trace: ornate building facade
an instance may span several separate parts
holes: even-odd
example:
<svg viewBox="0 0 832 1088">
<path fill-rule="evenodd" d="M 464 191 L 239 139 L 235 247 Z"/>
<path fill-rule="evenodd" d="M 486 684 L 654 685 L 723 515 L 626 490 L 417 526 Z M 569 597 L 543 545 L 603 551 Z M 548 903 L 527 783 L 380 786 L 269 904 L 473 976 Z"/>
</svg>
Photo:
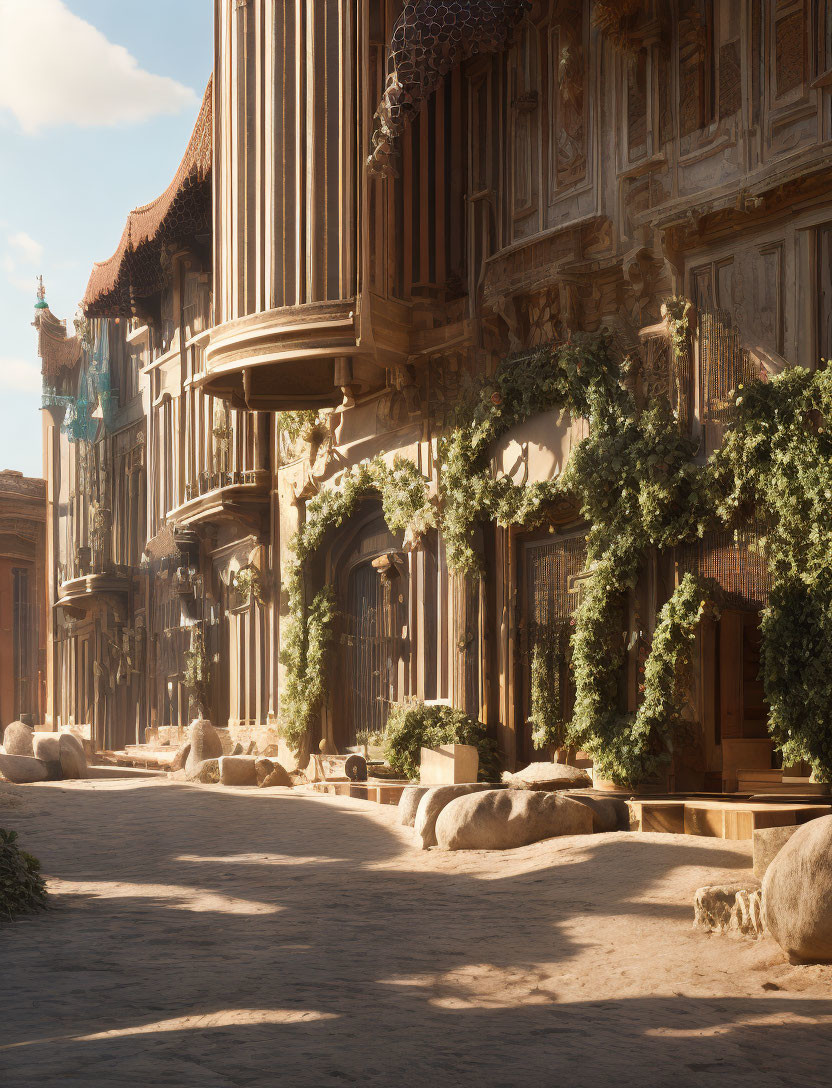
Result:
<svg viewBox="0 0 832 1088">
<path fill-rule="evenodd" d="M 21 472 L 0 471 L 0 729 L 26 715 L 32 724 L 42 719 L 46 691 L 45 656 L 46 606 L 46 485 L 42 479 L 25 477 Z"/>
<path fill-rule="evenodd" d="M 442 446 L 463 401 L 511 355 L 607 328 L 619 353 L 628 357 L 637 399 L 665 398 L 702 459 L 719 446 L 736 384 L 798 365 L 812 369 L 832 353 L 832 4 L 827 0 L 592 0 L 498 0 L 401 3 L 397 0 L 215 0 L 215 72 L 188 152 L 166 195 L 131 216 L 115 257 L 94 269 L 84 301 L 87 344 L 43 363 L 57 401 L 48 435 L 52 556 L 51 715 L 94 722 L 99 743 L 117 747 L 149 726 L 185 723 L 195 701 L 236 737 L 279 726 L 284 692 L 293 544 L 314 500 L 343 488 L 357 466 L 377 458 L 414 465 L 432 496 L 442 494 Z M 336 615 L 326 693 L 315 709 L 306 747 L 324 738 L 340 749 L 384 725 L 390 703 L 412 698 L 448 701 L 487 723 L 509 768 L 535 758 L 530 715 L 534 643 L 573 615 L 585 571 L 587 526 L 575 509 L 560 507 L 535 531 L 483 521 L 475 527 L 480 574 L 449 572 L 441 518 L 416 536 L 389 528 L 380 498 L 369 495 L 323 537 L 305 567 L 305 601 L 330 586 Z M 700 631 L 687 714 L 696 729 L 670 771 L 675 788 L 737 788 L 737 767 L 772 768 L 759 664 L 759 617 L 769 586 L 750 523 L 744 533 L 713 533 L 692 545 L 651 555 L 628 603 L 620 699 L 633 712 L 658 611 L 686 569 L 718 577 L 732 605 Z M 526 420 L 502 435 L 489 454 L 493 477 L 528 485 L 558 478 L 586 430 L 585 422 L 551 411 Z M 60 401 L 94 385 L 102 351 L 110 352 L 110 403 L 98 396 L 97 430 L 72 443 Z M 664 302 L 682 295 L 693 302 L 691 335 L 680 357 Z"/>
</svg>

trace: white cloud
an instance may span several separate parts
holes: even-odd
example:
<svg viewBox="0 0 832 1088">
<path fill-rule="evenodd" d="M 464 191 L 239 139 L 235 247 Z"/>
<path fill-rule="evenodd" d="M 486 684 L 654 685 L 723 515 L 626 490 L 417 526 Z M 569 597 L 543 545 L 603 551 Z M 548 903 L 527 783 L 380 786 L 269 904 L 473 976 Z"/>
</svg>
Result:
<svg viewBox="0 0 832 1088">
<path fill-rule="evenodd" d="M 18 260 L 22 261 L 28 264 L 37 264 L 43 256 L 44 247 L 24 231 L 20 231 L 9 236 L 8 243 L 17 256 Z"/>
<path fill-rule="evenodd" d="M 42 386 L 41 370 L 38 364 L 15 358 L 0 357 L 0 390 L 29 393 L 40 393 Z"/>
<path fill-rule="evenodd" d="M 71 124 L 87 127 L 137 123 L 159 114 L 175 114 L 197 102 L 194 91 L 171 78 L 154 75 L 142 69 L 126 49 L 109 41 L 100 31 L 70 11 L 62 0 L 0 0 L 0 112 L 9 111 L 28 134 L 48 126 Z"/>
</svg>

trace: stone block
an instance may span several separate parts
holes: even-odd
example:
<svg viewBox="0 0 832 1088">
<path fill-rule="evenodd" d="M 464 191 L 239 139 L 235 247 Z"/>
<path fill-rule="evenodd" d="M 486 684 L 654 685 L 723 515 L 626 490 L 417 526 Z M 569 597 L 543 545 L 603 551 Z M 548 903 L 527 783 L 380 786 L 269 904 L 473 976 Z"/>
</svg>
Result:
<svg viewBox="0 0 832 1088">
<path fill-rule="evenodd" d="M 50 777 L 50 771 L 46 763 L 39 759 L 29 756 L 10 755 L 0 752 L 0 775 L 8 781 L 13 783 L 22 784 L 44 781 Z"/>
<path fill-rule="evenodd" d="M 798 824 L 784 826 L 754 829 L 753 834 L 753 868 L 755 877 L 762 881 L 769 866 L 781 849 L 798 830 Z"/>
<path fill-rule="evenodd" d="M 232 786 L 258 786 L 258 780 L 255 757 L 232 755 L 219 758 L 220 780 L 223 785 Z"/>
<path fill-rule="evenodd" d="M 755 939 L 763 935 L 761 890 L 755 882 L 702 887 L 694 893 L 694 927 L 708 931 L 723 934 L 732 933 Z"/>
<path fill-rule="evenodd" d="M 476 782 L 478 773 L 479 757 L 476 747 L 468 745 L 450 744 L 433 749 L 421 748 L 420 769 L 420 784 L 426 786 L 437 786 Z"/>
</svg>

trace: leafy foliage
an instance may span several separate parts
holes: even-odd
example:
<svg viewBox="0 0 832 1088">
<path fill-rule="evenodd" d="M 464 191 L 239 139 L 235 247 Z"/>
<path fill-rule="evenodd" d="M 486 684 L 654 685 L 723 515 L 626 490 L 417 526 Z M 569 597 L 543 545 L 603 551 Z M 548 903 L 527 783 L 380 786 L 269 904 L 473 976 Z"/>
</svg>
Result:
<svg viewBox="0 0 832 1088">
<path fill-rule="evenodd" d="M 393 704 L 387 721 L 385 753 L 391 767 L 410 778 L 418 777 L 421 747 L 432 748 L 447 744 L 464 744 L 476 747 L 479 752 L 479 778 L 483 781 L 496 781 L 498 774 L 497 743 L 487 735 L 486 726 L 455 708 L 441 705 L 428 705 L 418 702 Z"/>
<path fill-rule="evenodd" d="M 832 368 L 828 366 L 813 372 L 796 366 L 766 382 L 753 382 L 734 391 L 734 417 L 721 448 L 714 457 L 713 471 L 720 497 L 719 514 L 728 524 L 754 510 L 767 527 L 764 548 L 773 583 L 768 606 L 763 615 L 762 676 L 770 707 L 769 730 L 788 763 L 806 759 L 821 780 L 832 781 L 832 516 Z"/>
<path fill-rule="evenodd" d="M 306 520 L 295 535 L 286 583 L 289 613 L 280 659 L 286 670 L 281 700 L 282 731 L 288 745 L 298 753 L 301 749 L 325 698 L 328 657 L 336 619 L 335 595 L 332 586 L 322 587 L 307 606 L 305 576 L 305 563 L 323 544 L 329 531 L 343 524 L 356 510 L 361 500 L 369 493 L 380 492 L 384 517 L 392 532 L 402 531 L 415 538 L 436 524 L 436 515 L 423 478 L 412 462 L 397 457 L 392 466 L 379 459 L 363 463 L 344 475 L 339 487 L 322 490 L 306 506 Z"/>
<path fill-rule="evenodd" d="M 211 663 L 205 645 L 203 633 L 200 627 L 193 627 L 191 635 L 191 644 L 189 649 L 185 651 L 185 669 L 183 681 L 185 686 L 190 692 L 201 713 L 205 713 L 208 703 L 208 696 L 211 680 Z"/>
<path fill-rule="evenodd" d="M 532 740 L 537 750 L 552 746 L 556 748 L 564 746 L 566 739 L 566 716 L 562 686 L 562 673 L 570 658 L 571 629 L 565 622 L 556 626 L 554 631 L 537 638 L 532 653 L 530 672 L 530 719 L 532 726 Z"/>
<path fill-rule="evenodd" d="M 46 909 L 47 905 L 47 894 L 44 880 L 40 874 L 40 864 L 37 859 L 20 849 L 17 843 L 17 832 L 0 829 L 0 917 L 11 919 L 20 914 Z"/>
<path fill-rule="evenodd" d="M 233 585 L 237 592 L 249 603 L 253 600 L 262 604 L 262 583 L 260 571 L 256 567 L 246 566 L 237 571 L 233 576 Z"/>
</svg>

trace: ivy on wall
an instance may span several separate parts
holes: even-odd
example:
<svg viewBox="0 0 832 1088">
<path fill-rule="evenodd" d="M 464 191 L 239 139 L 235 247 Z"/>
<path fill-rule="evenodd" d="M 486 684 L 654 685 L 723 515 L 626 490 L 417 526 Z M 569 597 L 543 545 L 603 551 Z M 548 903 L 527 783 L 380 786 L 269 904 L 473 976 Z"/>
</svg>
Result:
<svg viewBox="0 0 832 1088">
<path fill-rule="evenodd" d="M 720 500 L 719 513 L 727 524 L 735 523 L 753 511 L 765 526 L 764 549 L 773 583 L 767 608 L 763 611 L 761 659 L 764 688 L 770 706 L 769 729 L 787 764 L 807 760 L 822 781 L 832 781 L 832 435 L 832 368 L 828 363 L 814 372 L 797 366 L 765 382 L 752 382 L 733 391 L 734 417 L 721 449 L 714 454 L 712 468 Z"/>
<path fill-rule="evenodd" d="M 568 498 L 588 524 L 588 579 L 574 621 L 570 650 L 576 697 L 571 721 L 562 721 L 554 649 L 541 648 L 532 663 L 532 716 L 535 744 L 567 744 L 588 751 L 601 774 L 630 786 L 645 780 L 667 759 L 682 715 L 682 675 L 688 670 L 695 631 L 704 612 L 719 614 L 715 587 L 687 574 L 662 610 L 646 663 L 638 712 L 630 715 L 619 711 L 619 680 L 627 649 L 627 605 L 650 549 L 664 550 L 701 536 L 710 526 L 731 525 L 755 513 L 770 526 L 765 544 L 773 580 L 771 601 L 763 616 L 763 673 L 774 739 L 788 760 L 808 759 L 824 778 L 832 777 L 832 443 L 827 430 L 832 414 L 832 370 L 791 370 L 767 383 L 758 381 L 737 390 L 723 447 L 704 464 L 666 401 L 659 399 L 640 410 L 627 386 L 627 364 L 617 362 L 606 335 L 577 335 L 569 343 L 505 360 L 464 418 L 440 443 L 440 510 L 449 571 L 470 574 L 483 569 L 474 541 L 479 522 L 535 527 L 545 523 L 553 500 Z M 282 658 L 288 672 L 282 701 L 285 736 L 296 748 L 302 744 L 325 695 L 326 655 L 336 615 L 332 588 L 324 587 L 307 607 L 303 574 L 305 561 L 321 546 L 328 531 L 346 521 L 366 492 L 379 492 L 388 527 L 418 536 L 436 523 L 436 512 L 423 479 L 413 464 L 400 459 L 392 468 L 378 460 L 347 473 L 339 489 L 323 491 L 307 506 L 307 520 L 296 535 L 287 584 L 290 616 Z M 493 475 L 490 463 L 494 443 L 516 424 L 553 409 L 589 421 L 589 434 L 574 450 L 563 474 L 551 482 L 523 486 Z M 680 298 L 664 304 L 674 353 L 685 353 L 690 329 L 690 304 Z"/>
<path fill-rule="evenodd" d="M 306 519 L 293 538 L 285 586 L 289 612 L 280 659 L 286 670 L 281 700 L 281 729 L 288 745 L 297 752 L 301 750 L 325 697 L 328 657 L 336 619 L 335 594 L 332 585 L 326 585 L 307 603 L 305 569 L 308 559 L 320 548 L 329 532 L 343 524 L 356 510 L 361 500 L 369 494 L 376 493 L 380 496 L 384 518 L 391 532 L 402 532 L 414 539 L 436 525 L 436 514 L 426 483 L 414 463 L 397 457 L 391 466 L 378 457 L 373 461 L 360 464 L 345 474 L 339 487 L 324 489 L 306 504 Z"/>
</svg>

